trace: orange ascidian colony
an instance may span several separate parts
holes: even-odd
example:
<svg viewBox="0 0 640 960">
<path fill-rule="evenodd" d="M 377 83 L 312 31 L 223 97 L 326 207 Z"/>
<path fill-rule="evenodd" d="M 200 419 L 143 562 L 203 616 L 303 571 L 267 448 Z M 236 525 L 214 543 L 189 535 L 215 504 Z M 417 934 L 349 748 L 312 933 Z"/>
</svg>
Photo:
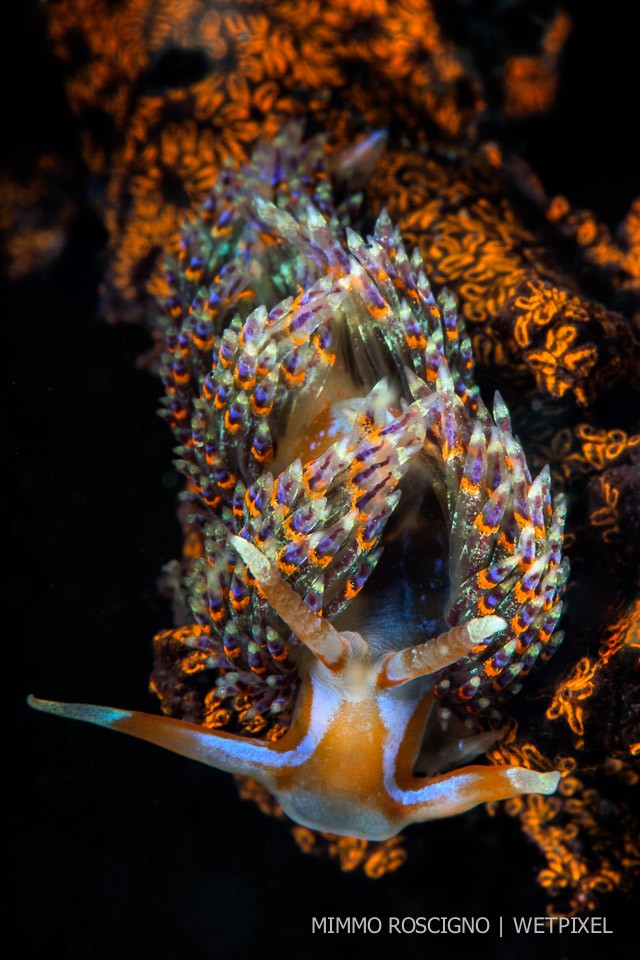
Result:
<svg viewBox="0 0 640 960">
<path fill-rule="evenodd" d="M 304 141 L 300 125 L 289 124 L 272 141 L 259 143 L 248 165 L 226 165 L 201 210 L 183 228 L 178 255 L 165 263 L 166 294 L 159 300 L 154 324 L 166 416 L 178 443 L 178 466 L 186 480 L 184 516 L 189 547 L 174 586 L 186 613 L 182 626 L 157 636 L 154 686 L 167 717 L 89 705 L 30 700 L 39 709 L 125 732 L 261 784 L 293 820 L 306 827 L 367 840 L 387 840 L 411 823 L 457 814 L 479 803 L 555 792 L 561 773 L 510 763 L 474 763 L 503 737 L 505 704 L 562 643 L 558 625 L 569 564 L 561 556 L 565 506 L 560 496 L 552 503 L 548 468 L 532 477 L 499 394 L 489 412 L 474 381 L 471 343 L 449 292 L 433 295 L 419 252 L 410 252 L 384 209 L 362 236 L 359 195 L 352 190 L 380 151 L 383 138 L 375 133 L 341 154 L 331 156 L 321 135 Z M 202 709 L 192 716 L 185 710 L 177 675 L 198 679 Z"/>
</svg>

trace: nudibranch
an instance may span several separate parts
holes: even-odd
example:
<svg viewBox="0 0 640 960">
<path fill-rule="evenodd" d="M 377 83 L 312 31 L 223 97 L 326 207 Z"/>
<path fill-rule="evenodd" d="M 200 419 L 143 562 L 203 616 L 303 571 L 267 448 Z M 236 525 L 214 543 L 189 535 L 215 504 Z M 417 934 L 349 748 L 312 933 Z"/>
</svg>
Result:
<svg viewBox="0 0 640 960">
<path fill-rule="evenodd" d="M 259 145 L 250 164 L 240 170 L 226 168 L 202 210 L 184 229 L 179 254 L 166 263 L 167 293 L 155 324 L 166 396 L 164 414 L 179 441 L 178 465 L 185 477 L 189 550 L 179 588 L 185 623 L 158 637 L 155 685 L 168 717 L 90 705 L 30 700 L 36 708 L 125 732 L 222 770 L 250 777 L 266 787 L 292 819 L 311 828 L 373 840 L 387 839 L 411 823 L 457 814 L 477 804 L 530 793 L 553 794 L 561 774 L 511 766 L 469 764 L 499 739 L 502 706 L 538 662 L 547 660 L 562 641 L 558 623 L 569 565 L 561 556 L 565 507 L 560 498 L 553 507 L 547 468 L 533 480 L 499 394 L 490 415 L 474 383 L 472 349 L 450 293 L 432 294 L 419 252 L 409 253 L 384 210 L 365 239 L 356 229 L 360 198 L 350 192 L 365 176 L 382 142 L 375 134 L 344 155 L 331 157 L 321 136 L 303 142 L 299 127 L 288 126 L 271 143 Z M 204 690 L 205 714 L 193 722 L 163 674 L 163 660 L 173 643 Z M 244 731 L 216 729 L 216 718 L 240 701 Z"/>
</svg>

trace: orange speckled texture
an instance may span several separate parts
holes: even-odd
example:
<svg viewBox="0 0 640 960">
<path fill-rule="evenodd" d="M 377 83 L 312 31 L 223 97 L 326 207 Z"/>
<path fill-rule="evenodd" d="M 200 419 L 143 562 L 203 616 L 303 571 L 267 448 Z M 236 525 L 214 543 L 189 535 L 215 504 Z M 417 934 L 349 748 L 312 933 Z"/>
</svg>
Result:
<svg viewBox="0 0 640 960">
<path fill-rule="evenodd" d="M 395 4 L 382 0 L 201 2 L 157 0 L 60 0 L 49 4 L 47 26 L 54 56 L 61 62 L 68 102 L 78 124 L 81 155 L 107 235 L 102 282 L 102 312 L 109 320 L 143 321 L 151 299 L 164 292 L 160 257 L 176 250 L 180 222 L 199 205 L 226 160 L 245 161 L 259 138 L 272 136 L 289 117 L 303 117 L 309 131 L 328 130 L 332 153 L 371 129 L 388 129 L 387 147 L 364 189 L 367 211 L 387 208 L 409 246 L 417 244 L 436 290 L 445 285 L 454 292 L 471 336 L 484 391 L 498 387 L 506 397 L 533 470 L 549 462 L 555 483 L 570 496 L 566 546 L 572 563 L 563 649 L 534 687 L 515 705 L 506 735 L 490 754 L 490 760 L 564 772 L 558 795 L 510 800 L 503 807 L 538 848 L 534 858 L 550 916 L 598 909 L 610 893 L 628 894 L 640 864 L 638 808 L 640 713 L 638 702 L 640 523 L 640 286 L 640 212 L 637 199 L 615 233 L 593 213 L 575 207 L 562 195 L 551 196 L 499 127 L 483 127 L 489 108 L 512 120 L 552 107 L 571 20 L 556 11 L 526 54 L 505 45 L 493 79 L 450 37 L 429 0 Z M 10 277 L 21 278 L 60 255 L 74 210 L 60 185 L 70 174 L 48 155 L 40 158 L 30 182 L 8 181 L 2 192 L 2 223 L 11 239 L 5 250 Z M 156 676 L 162 673 L 162 709 L 206 725 L 277 738 L 286 729 L 247 714 L 249 702 L 239 697 L 223 706 L 198 679 L 205 667 L 181 626 L 156 635 Z M 396 870 L 412 852 L 411 834 L 379 845 L 292 828 L 299 848 L 375 878 Z M 243 780 L 239 794 L 276 818 L 284 815 L 262 789 Z M 185 556 L 196 556 L 202 547 L 184 515 Z M 46 193 L 50 207 L 37 206 Z M 171 571 L 164 583 L 171 594 Z"/>
</svg>

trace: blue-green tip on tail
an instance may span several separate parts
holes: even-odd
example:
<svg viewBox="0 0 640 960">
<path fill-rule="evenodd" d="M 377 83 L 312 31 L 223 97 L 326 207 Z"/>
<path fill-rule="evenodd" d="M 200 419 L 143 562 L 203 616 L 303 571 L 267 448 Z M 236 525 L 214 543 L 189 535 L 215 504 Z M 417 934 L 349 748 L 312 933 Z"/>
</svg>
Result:
<svg viewBox="0 0 640 960">
<path fill-rule="evenodd" d="M 186 757 L 229 772 L 257 777 L 262 767 L 272 759 L 272 754 L 280 751 L 273 745 L 260 742 L 247 741 L 243 738 L 222 732 L 214 733 L 201 726 L 164 716 L 89 704 L 63 703 L 39 699 L 30 695 L 27 702 L 34 709 L 66 718 L 84 721 L 127 734 L 154 744 Z"/>
<path fill-rule="evenodd" d="M 88 704 L 64 703 L 40 699 L 30 694 L 27 699 L 28 705 L 39 711 L 71 719 L 75 719 L 96 724 L 110 729 L 119 721 L 129 720 L 132 716 L 131 711 Z"/>
</svg>

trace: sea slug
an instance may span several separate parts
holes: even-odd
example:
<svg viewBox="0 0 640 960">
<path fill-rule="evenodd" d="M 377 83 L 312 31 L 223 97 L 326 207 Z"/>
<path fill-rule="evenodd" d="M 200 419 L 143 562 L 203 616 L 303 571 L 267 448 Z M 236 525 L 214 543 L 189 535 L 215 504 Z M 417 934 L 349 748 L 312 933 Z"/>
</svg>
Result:
<svg viewBox="0 0 640 960">
<path fill-rule="evenodd" d="M 380 146 L 379 134 L 365 139 L 341 156 L 330 158 L 322 136 L 303 141 L 300 125 L 289 124 L 272 141 L 259 144 L 249 165 L 225 167 L 200 213 L 183 230 L 179 255 L 165 265 L 166 294 L 154 323 L 167 418 L 179 443 L 178 466 L 186 478 L 185 517 L 190 550 L 175 586 L 185 623 L 158 636 L 154 684 L 169 718 L 104 707 L 30 700 L 36 708 L 127 732 L 224 770 L 251 777 L 267 788 L 296 822 L 325 831 L 368 839 L 387 839 L 412 822 L 452 815 L 484 801 L 555 791 L 561 774 L 508 765 L 465 765 L 499 741 L 503 705 L 538 663 L 549 658 L 563 638 L 557 627 L 569 565 L 561 556 L 565 506 L 560 496 L 552 506 L 548 468 L 533 479 L 499 394 L 489 414 L 474 383 L 472 346 L 447 290 L 434 297 L 419 252 L 409 253 L 384 210 L 363 239 L 358 196 L 352 189 L 369 169 Z M 167 661 L 206 690 L 203 717 L 190 717 Z"/>
</svg>

